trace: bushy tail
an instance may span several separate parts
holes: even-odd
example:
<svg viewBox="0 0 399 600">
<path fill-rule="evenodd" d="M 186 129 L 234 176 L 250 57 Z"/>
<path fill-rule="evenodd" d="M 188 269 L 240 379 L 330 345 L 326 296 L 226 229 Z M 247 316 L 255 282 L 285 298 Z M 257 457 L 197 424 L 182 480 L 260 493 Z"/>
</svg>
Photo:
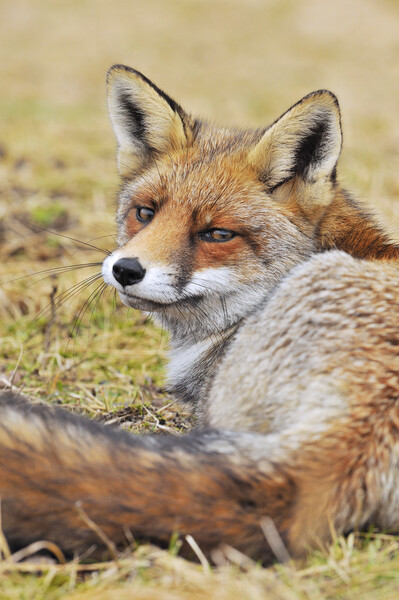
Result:
<svg viewBox="0 0 399 600">
<path fill-rule="evenodd" d="M 31 405 L 9 392 L 1 396 L 0 411 L 0 487 L 3 530 L 10 546 L 15 549 L 40 539 L 55 542 L 67 555 L 83 553 L 92 545 L 97 546 L 97 555 L 107 549 L 105 537 L 118 546 L 126 545 L 131 538 L 149 540 L 167 546 L 173 533 L 191 534 L 203 551 L 208 553 L 222 543 L 226 543 L 256 558 L 267 559 L 270 551 L 260 524 L 265 515 L 270 515 L 283 536 L 289 523 L 294 487 L 290 479 L 270 466 L 260 469 L 256 462 L 240 456 L 235 450 L 232 434 L 213 431 L 192 433 L 185 436 L 134 436 L 70 414 L 63 410 Z"/>
<path fill-rule="evenodd" d="M 132 539 L 152 541 L 164 546 L 169 544 L 172 534 L 192 535 L 203 552 L 209 554 L 221 544 L 227 544 L 256 559 L 267 561 L 273 556 L 261 523 L 272 521 L 288 550 L 295 555 L 304 551 L 312 536 L 326 539 L 330 534 L 328 517 L 343 530 L 352 526 L 357 500 L 348 486 L 344 487 L 348 472 L 335 460 L 329 443 L 329 464 L 325 464 L 318 447 L 313 457 L 302 454 L 296 464 L 277 464 L 259 456 L 259 444 L 265 436 L 218 431 L 197 431 L 184 436 L 160 435 L 136 436 L 72 415 L 61 409 L 30 405 L 17 396 L 9 393 L 0 396 L 0 489 L 3 532 L 13 550 L 38 540 L 54 541 L 66 555 L 78 555 L 95 546 L 95 556 L 103 556 L 109 549 L 108 539 L 118 547 L 126 546 Z M 359 522 L 371 513 L 364 502 Z M 342 457 L 348 462 L 348 453 Z M 360 480 L 355 478 L 356 487 Z"/>
</svg>

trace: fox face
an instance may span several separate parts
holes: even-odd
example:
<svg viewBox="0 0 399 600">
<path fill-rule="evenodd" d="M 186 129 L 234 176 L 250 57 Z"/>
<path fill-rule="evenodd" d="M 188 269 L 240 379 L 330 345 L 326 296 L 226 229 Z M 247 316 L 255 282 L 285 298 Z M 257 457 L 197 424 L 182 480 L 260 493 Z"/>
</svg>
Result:
<svg viewBox="0 0 399 600">
<path fill-rule="evenodd" d="M 239 161 L 233 167 L 224 156 L 205 166 L 196 149 L 190 158 L 176 156 L 172 165 L 161 165 L 126 185 L 122 195 L 125 207 L 119 230 L 121 245 L 105 262 L 103 271 L 106 281 L 117 288 L 122 300 L 126 305 L 148 311 L 159 312 L 169 318 L 183 310 L 185 319 L 198 330 L 199 318 L 203 331 L 208 332 L 229 327 L 260 301 L 290 267 L 312 249 L 307 236 L 302 236 L 284 213 L 275 214 L 270 200 L 265 196 L 261 183 L 248 176 L 249 166 L 241 167 Z M 191 324 L 193 310 L 197 316 Z M 301 246 L 298 250 L 298 237 L 301 237 Z"/>
<path fill-rule="evenodd" d="M 105 281 L 117 289 L 122 301 L 128 306 L 160 315 L 164 324 L 186 336 L 194 333 L 197 340 L 233 326 L 263 300 L 289 270 L 316 250 L 315 232 L 321 216 L 334 197 L 336 164 L 341 148 L 340 116 L 336 99 L 330 92 L 321 91 L 307 96 L 267 129 L 251 131 L 215 128 L 188 116 L 183 109 L 141 74 L 129 68 L 117 65 L 108 73 L 108 94 L 110 115 L 118 142 L 118 164 L 122 180 L 117 221 L 119 247 L 104 261 L 103 274 Z"/>
</svg>

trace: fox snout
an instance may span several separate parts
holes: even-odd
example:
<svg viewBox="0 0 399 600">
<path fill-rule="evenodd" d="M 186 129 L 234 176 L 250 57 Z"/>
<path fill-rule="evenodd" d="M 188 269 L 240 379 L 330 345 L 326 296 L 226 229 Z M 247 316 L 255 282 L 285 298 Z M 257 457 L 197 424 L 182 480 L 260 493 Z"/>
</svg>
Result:
<svg viewBox="0 0 399 600">
<path fill-rule="evenodd" d="M 102 269 L 102 274 L 105 282 L 117 290 L 123 303 L 130 307 L 142 310 L 155 310 L 160 307 L 175 302 L 180 298 L 175 274 L 172 269 L 158 264 L 154 264 L 147 260 L 143 266 L 143 259 L 136 256 L 121 256 L 122 250 L 118 249 L 105 258 Z"/>
<path fill-rule="evenodd" d="M 147 270 L 143 268 L 137 258 L 121 258 L 114 263 L 112 269 L 112 273 L 115 279 L 123 288 L 138 283 L 143 280 Z"/>
</svg>

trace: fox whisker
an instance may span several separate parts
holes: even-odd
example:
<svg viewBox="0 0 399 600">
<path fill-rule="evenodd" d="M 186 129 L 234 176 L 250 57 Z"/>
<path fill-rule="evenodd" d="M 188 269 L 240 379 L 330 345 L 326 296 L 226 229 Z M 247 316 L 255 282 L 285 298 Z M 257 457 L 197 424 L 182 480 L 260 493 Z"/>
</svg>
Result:
<svg viewBox="0 0 399 600">
<path fill-rule="evenodd" d="M 74 320 L 71 332 L 71 337 L 75 336 L 78 330 L 81 322 L 83 318 L 87 311 L 91 308 L 91 314 L 92 316 L 104 291 L 108 287 L 106 283 L 102 281 L 96 287 L 90 294 L 83 304 Z"/>
<path fill-rule="evenodd" d="M 102 248 L 94 245 L 90 243 L 61 233 L 44 227 L 39 225 L 23 221 L 20 221 L 27 226 L 35 229 L 41 231 L 48 233 L 52 235 L 73 241 L 84 247 L 92 249 L 106 255 L 110 255 L 111 251 Z M 93 239 L 100 239 L 107 236 L 101 236 L 98 238 Z M 110 236 L 113 234 L 109 234 Z"/>
<path fill-rule="evenodd" d="M 64 274 L 69 272 L 78 271 L 82 269 L 101 266 L 103 262 L 92 262 L 90 263 L 84 263 L 54 267 L 26 274 L 0 283 L 0 287 L 1 286 L 19 281 L 24 279 L 33 278 L 37 276 L 46 274 L 46 277 L 39 279 L 33 281 L 28 287 L 30 287 L 56 275 Z"/>
<path fill-rule="evenodd" d="M 54 311 L 57 311 L 62 306 L 69 300 L 70 300 L 80 292 L 89 286 L 96 281 L 102 278 L 102 274 L 97 273 L 70 287 L 66 290 L 57 295 L 52 302 L 48 304 L 36 315 L 34 320 L 36 320 L 40 317 L 46 317 Z"/>
</svg>

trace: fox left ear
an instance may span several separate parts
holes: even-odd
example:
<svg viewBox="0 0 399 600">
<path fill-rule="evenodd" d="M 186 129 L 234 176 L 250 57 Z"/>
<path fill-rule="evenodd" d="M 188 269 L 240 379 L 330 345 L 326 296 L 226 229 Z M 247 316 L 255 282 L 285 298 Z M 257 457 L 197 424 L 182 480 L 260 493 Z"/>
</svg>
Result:
<svg viewBox="0 0 399 600">
<path fill-rule="evenodd" d="M 109 69 L 107 76 L 108 103 L 111 119 L 118 143 L 118 168 L 122 177 L 133 177 L 139 175 L 156 158 L 172 151 L 183 147 L 190 142 L 192 134 L 190 119 L 179 105 L 142 74 L 129 67 L 121 65 L 115 65 Z"/>
<path fill-rule="evenodd" d="M 307 182 L 312 183 L 332 176 L 342 147 L 342 135 L 339 105 L 337 99 L 330 91 L 321 90 L 312 93 L 305 97 L 287 111 L 265 132 L 261 139 L 249 153 L 249 161 L 259 173 L 260 180 L 264 181 L 269 191 L 273 191 L 282 184 L 296 176 Z"/>
</svg>

